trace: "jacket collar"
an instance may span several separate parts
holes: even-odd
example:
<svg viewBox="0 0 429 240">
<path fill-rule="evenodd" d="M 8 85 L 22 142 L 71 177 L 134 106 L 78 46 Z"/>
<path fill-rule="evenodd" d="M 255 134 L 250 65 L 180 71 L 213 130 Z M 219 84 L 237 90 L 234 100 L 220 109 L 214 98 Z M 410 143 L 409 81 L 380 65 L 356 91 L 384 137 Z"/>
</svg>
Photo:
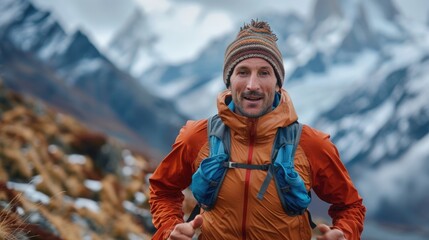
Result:
<svg viewBox="0 0 429 240">
<path fill-rule="evenodd" d="M 226 90 L 220 93 L 217 100 L 218 113 L 225 125 L 226 125 L 231 129 L 243 136 L 247 136 L 251 124 L 256 124 L 256 128 L 257 138 L 270 137 L 276 133 L 278 128 L 287 126 L 296 121 L 298 118 L 292 102 L 286 90 L 281 89 L 280 98 L 277 104 L 273 104 L 275 108 L 270 112 L 258 118 L 250 118 L 236 114 L 227 105 L 231 103 L 232 99 L 230 90 Z"/>
</svg>

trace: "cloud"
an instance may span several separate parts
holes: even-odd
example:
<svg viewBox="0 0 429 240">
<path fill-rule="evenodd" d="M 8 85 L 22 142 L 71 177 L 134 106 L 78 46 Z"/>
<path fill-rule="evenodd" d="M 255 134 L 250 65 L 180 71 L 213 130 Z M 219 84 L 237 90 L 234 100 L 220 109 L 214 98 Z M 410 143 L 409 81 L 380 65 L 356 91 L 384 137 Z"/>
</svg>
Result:
<svg viewBox="0 0 429 240">
<path fill-rule="evenodd" d="M 169 62 L 179 62 L 188 59 L 192 59 L 199 53 L 200 49 L 206 46 L 211 39 L 232 31 L 235 26 L 244 22 L 247 22 L 258 13 L 272 11 L 285 11 L 292 10 L 297 11 L 304 15 L 308 13 L 313 0 L 306 0 L 300 1 L 300 4 L 293 4 L 289 1 L 278 0 L 261 2 L 257 0 L 220 0 L 216 1 L 208 0 L 160 0 L 156 1 L 148 0 L 134 0 L 148 16 L 147 18 L 160 40 L 155 47 L 157 52 L 166 57 Z"/>
<path fill-rule="evenodd" d="M 176 4 L 185 3 L 183 2 L 199 4 L 203 6 L 207 9 L 214 10 L 225 11 L 232 17 L 238 20 L 242 21 L 259 13 L 269 11 L 277 11 L 284 12 L 292 10 L 303 16 L 308 16 L 313 4 L 314 0 L 302 0 L 298 2 L 280 0 L 270 1 L 248 0 L 236 0 L 232 1 L 228 0 L 220 0 L 216 1 L 208 0 L 170 0 Z"/>
<path fill-rule="evenodd" d="M 157 52 L 167 57 L 169 62 L 179 62 L 185 59 L 190 59 L 194 57 L 198 54 L 200 49 L 204 47 L 210 40 L 232 30 L 234 24 L 229 16 L 224 12 L 217 10 L 211 10 L 209 11 L 198 4 L 190 3 L 177 5 L 173 8 L 167 8 L 162 11 L 149 13 L 148 20 L 153 29 L 160 38 L 155 47 Z"/>
</svg>

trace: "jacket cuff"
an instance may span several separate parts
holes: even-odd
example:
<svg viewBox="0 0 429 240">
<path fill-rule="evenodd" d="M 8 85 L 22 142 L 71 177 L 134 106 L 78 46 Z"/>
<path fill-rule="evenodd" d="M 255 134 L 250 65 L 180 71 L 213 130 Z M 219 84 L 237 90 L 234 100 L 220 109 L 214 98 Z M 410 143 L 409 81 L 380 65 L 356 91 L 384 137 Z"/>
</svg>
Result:
<svg viewBox="0 0 429 240">
<path fill-rule="evenodd" d="M 165 230 L 163 232 L 163 239 L 166 240 L 168 239 L 170 235 L 173 230 L 173 228 Z"/>
</svg>

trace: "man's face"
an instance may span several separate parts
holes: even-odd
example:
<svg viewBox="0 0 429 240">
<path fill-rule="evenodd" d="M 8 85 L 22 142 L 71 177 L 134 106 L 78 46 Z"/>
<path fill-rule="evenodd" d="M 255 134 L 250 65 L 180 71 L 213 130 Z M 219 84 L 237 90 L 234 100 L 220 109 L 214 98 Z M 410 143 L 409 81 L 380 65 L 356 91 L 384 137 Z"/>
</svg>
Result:
<svg viewBox="0 0 429 240">
<path fill-rule="evenodd" d="M 237 64 L 230 78 L 230 88 L 235 106 L 235 112 L 240 115 L 253 118 L 259 117 L 271 111 L 273 102 L 274 100 L 275 92 L 279 90 L 274 70 L 270 64 L 265 60 L 261 58 L 249 58 Z"/>
</svg>

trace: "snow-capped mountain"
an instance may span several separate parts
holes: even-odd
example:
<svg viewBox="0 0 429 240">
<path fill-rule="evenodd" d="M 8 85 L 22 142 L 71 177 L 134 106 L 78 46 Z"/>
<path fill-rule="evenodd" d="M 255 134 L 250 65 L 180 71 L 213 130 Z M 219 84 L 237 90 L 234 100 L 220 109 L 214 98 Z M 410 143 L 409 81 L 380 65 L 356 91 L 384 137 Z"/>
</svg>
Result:
<svg viewBox="0 0 429 240">
<path fill-rule="evenodd" d="M 143 150 L 151 152 L 157 157 L 168 150 L 176 135 L 178 130 L 185 120 L 168 101 L 159 98 L 146 91 L 130 74 L 120 70 L 102 54 L 91 42 L 86 35 L 79 31 L 73 34 L 66 34 L 50 13 L 38 10 L 27 0 L 5 0 L 0 2 L 0 75 L 8 86 L 21 92 L 28 93 L 44 100 L 62 110 L 73 114 L 97 130 L 107 132 Z"/>
<path fill-rule="evenodd" d="M 352 25 L 352 31 L 348 32 L 334 54 L 333 63 L 347 64 L 357 58 L 368 49 L 376 54 L 377 61 L 367 75 L 361 75 L 353 81 L 352 88 L 338 90 L 344 93 L 339 102 L 331 105 L 314 119 L 315 126 L 331 134 L 332 140 L 337 146 L 347 167 L 363 197 L 368 210 L 369 221 L 377 220 L 391 226 L 400 226 L 411 235 L 400 236 L 406 239 L 425 239 L 429 234 L 429 229 L 425 224 L 428 220 L 429 209 L 424 203 L 429 197 L 427 193 L 429 173 L 426 162 L 429 156 L 429 109 L 427 105 L 429 90 L 429 29 L 421 24 L 411 22 L 401 17 L 389 1 L 369 1 L 360 7 L 359 14 Z M 375 229 L 365 231 L 366 237 L 373 237 Z M 348 73 L 359 73 L 359 64 L 351 64 L 356 68 Z M 346 7 L 350 10 L 357 8 Z M 395 231 L 392 227 L 389 232 Z"/>
<path fill-rule="evenodd" d="M 427 204 L 429 183 L 429 168 L 427 162 L 429 158 L 429 91 L 429 52 L 416 58 L 399 64 L 386 64 L 372 76 L 371 81 L 363 82 L 352 91 L 330 110 L 322 114 L 318 119 L 316 126 L 332 134 L 332 140 L 336 143 L 357 186 L 360 190 L 368 210 L 368 219 L 374 219 L 394 225 L 400 225 L 411 231 L 415 231 L 429 234 L 429 229 L 426 224 L 429 219 L 429 208 Z M 398 51 L 401 55 L 407 52 Z"/>
<path fill-rule="evenodd" d="M 286 15 L 265 13 L 255 17 L 269 21 L 271 26 L 279 38 L 278 45 L 284 55 L 287 82 L 285 87 L 290 90 L 292 95 L 302 90 L 295 90 L 296 87 L 301 88 L 304 82 L 316 81 L 317 83 L 334 82 L 336 86 L 346 89 L 352 86 L 353 82 L 370 74 L 382 62 L 389 58 L 389 50 L 383 46 L 387 44 L 399 44 L 410 38 L 408 32 L 398 21 L 400 15 L 394 4 L 390 1 L 347 1 L 332 0 L 328 1 L 316 1 L 311 19 L 306 21 L 292 13 Z M 197 58 L 185 63 L 172 65 L 164 64 L 158 65 L 144 72 L 140 78 L 143 85 L 153 87 L 157 93 L 162 91 L 162 96 L 168 99 L 175 99 L 175 103 L 179 110 L 193 118 L 207 117 L 216 111 L 213 103 L 216 97 L 216 93 L 224 88 L 221 79 L 224 49 L 234 36 L 234 32 L 214 40 Z M 320 106 L 312 112 L 298 99 L 296 103 L 304 109 L 300 115 L 305 122 L 311 122 L 315 115 L 341 97 L 341 93 L 334 93 L 327 101 L 324 94 L 313 96 Z M 199 102 L 196 106 L 190 107 L 190 103 Z M 349 74 L 350 70 L 354 70 L 354 74 Z"/>
<path fill-rule="evenodd" d="M 307 24 L 306 38 L 301 39 L 303 47 L 296 57 L 284 60 L 291 62 L 289 82 L 286 86 L 291 93 L 300 114 L 301 120 L 311 123 L 319 112 L 326 110 L 341 98 L 343 94 L 354 87 L 355 82 L 368 79 L 381 64 L 391 58 L 390 50 L 391 46 L 414 40 L 401 22 L 402 18 L 392 1 L 342 1 L 333 0 L 329 1 L 316 1 L 311 19 Z M 341 91 L 330 91 L 334 88 Z M 308 96 L 308 99 L 300 96 Z"/>
<path fill-rule="evenodd" d="M 201 53 L 195 60 L 178 65 L 159 65 L 150 69 L 141 76 L 140 80 L 143 85 L 151 88 L 156 92 L 162 93 L 162 96 L 168 99 L 174 99 L 177 107 L 181 111 L 193 118 L 199 118 L 198 111 L 202 116 L 207 115 L 206 111 L 210 110 L 209 114 L 213 113 L 217 93 L 225 88 L 222 78 L 223 52 L 219 49 L 225 49 L 228 41 L 232 39 L 228 36 L 223 39 L 215 40 L 211 43 L 209 48 Z"/>
<path fill-rule="evenodd" d="M 136 9 L 130 18 L 110 42 L 106 52 L 111 60 L 117 64 L 121 68 L 135 76 L 139 76 L 148 68 L 157 62 L 159 55 L 154 52 L 154 45 L 158 38 L 151 30 L 151 27 L 148 22 L 145 15 L 142 13 L 141 9 Z"/>
</svg>

